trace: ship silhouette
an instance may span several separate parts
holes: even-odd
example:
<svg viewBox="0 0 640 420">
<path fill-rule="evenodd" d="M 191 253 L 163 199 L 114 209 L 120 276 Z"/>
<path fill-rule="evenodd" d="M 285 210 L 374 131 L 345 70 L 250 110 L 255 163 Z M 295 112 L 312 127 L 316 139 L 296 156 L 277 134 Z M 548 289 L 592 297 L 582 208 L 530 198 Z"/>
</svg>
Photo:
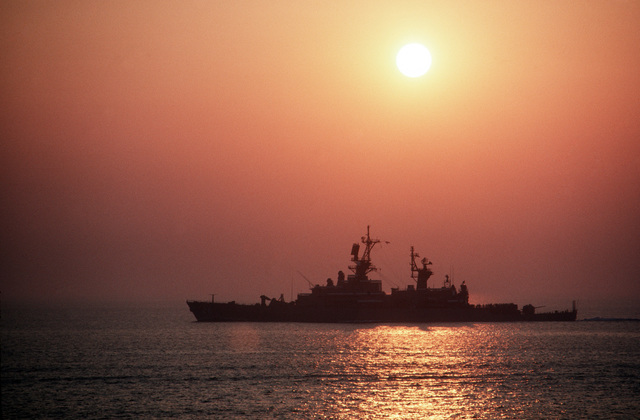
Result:
<svg viewBox="0 0 640 420">
<path fill-rule="evenodd" d="M 414 249 L 410 247 L 411 275 L 415 282 L 404 289 L 392 288 L 390 295 L 383 291 L 381 281 L 368 278 L 370 273 L 377 270 L 371 259 L 371 252 L 380 240 L 371 238 L 369 225 L 366 234 L 361 239 L 361 243 L 353 243 L 351 250 L 351 263 L 348 267 L 352 273 L 345 276 L 344 271 L 339 271 L 336 282 L 329 278 L 325 285 L 314 285 L 308 293 L 300 293 L 295 301 L 286 302 L 283 295 L 276 299 L 262 295 L 259 304 L 239 304 L 234 302 L 215 302 L 212 295 L 212 301 L 187 301 L 189 308 L 199 322 L 296 322 L 341 323 L 363 322 L 380 323 L 449 322 L 506 322 L 529 321 L 575 321 L 577 316 L 575 301 L 571 310 L 536 313 L 536 307 L 530 304 L 524 306 L 521 310 L 513 303 L 474 305 L 469 303 L 469 290 L 464 280 L 458 289 L 446 275 L 443 287 L 430 287 L 428 283 L 433 273 L 430 268 L 431 262 L 426 258 L 421 259 Z M 365 247 L 360 256 L 361 244 Z"/>
</svg>

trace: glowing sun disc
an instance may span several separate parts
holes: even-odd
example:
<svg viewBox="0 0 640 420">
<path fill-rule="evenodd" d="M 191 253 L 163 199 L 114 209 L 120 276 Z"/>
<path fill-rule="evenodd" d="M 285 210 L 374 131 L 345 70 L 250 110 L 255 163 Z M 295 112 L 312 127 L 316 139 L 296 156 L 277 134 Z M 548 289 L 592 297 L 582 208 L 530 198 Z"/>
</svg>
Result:
<svg viewBox="0 0 640 420">
<path fill-rule="evenodd" d="M 414 78 L 424 75 L 430 68 L 432 59 L 429 50 L 423 45 L 416 43 L 412 43 L 404 46 L 400 49 L 396 57 L 396 64 L 400 72 L 406 76 Z"/>
</svg>

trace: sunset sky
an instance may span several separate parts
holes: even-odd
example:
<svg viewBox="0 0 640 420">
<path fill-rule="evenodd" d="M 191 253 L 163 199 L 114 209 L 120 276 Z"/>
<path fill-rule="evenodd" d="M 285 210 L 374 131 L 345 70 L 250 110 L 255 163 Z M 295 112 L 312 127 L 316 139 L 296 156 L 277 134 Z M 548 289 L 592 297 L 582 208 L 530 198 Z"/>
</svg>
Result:
<svg viewBox="0 0 640 420">
<path fill-rule="evenodd" d="M 510 302 L 564 309 L 574 300 L 590 314 L 640 317 L 640 1 L 406 1 L 402 2 L 208 1 L 8 1 L 0 2 L 0 104 L 3 277 L 0 284 L 3 299 L 183 300 L 187 298 L 258 302 L 261 295 L 290 297 L 309 288 L 299 272 L 318 284 L 348 267 L 350 246 L 371 228 L 372 236 L 388 241 L 372 253 L 385 289 L 409 283 L 409 246 L 435 262 L 431 285 L 438 286 L 453 267 L 455 284 L 467 281 L 473 303 Z M 429 73 L 414 79 L 403 76 L 394 65 L 396 52 L 409 41 L 423 43 L 434 58 Z"/>
</svg>

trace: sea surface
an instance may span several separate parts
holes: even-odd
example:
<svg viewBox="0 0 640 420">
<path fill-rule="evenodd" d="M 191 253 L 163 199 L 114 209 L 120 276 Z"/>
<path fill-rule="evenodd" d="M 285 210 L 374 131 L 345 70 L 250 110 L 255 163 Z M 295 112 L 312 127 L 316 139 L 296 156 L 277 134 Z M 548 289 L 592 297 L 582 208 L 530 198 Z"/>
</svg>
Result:
<svg viewBox="0 0 640 420">
<path fill-rule="evenodd" d="M 378 325 L 372 324 L 218 323 L 195 323 L 184 301 L 171 304 L 35 306 L 1 304 L 1 392 L 2 418 L 279 418 L 286 419 L 329 418 L 413 419 L 474 418 L 550 419 L 640 418 L 640 322 L 500 323 Z"/>
</svg>

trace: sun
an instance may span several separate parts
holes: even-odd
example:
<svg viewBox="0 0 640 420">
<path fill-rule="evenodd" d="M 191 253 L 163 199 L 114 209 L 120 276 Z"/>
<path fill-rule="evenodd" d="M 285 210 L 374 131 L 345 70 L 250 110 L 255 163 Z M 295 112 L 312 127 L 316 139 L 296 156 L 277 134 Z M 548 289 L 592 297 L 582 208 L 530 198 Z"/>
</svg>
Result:
<svg viewBox="0 0 640 420">
<path fill-rule="evenodd" d="M 429 50 L 424 46 L 418 43 L 411 43 L 402 47 L 399 51 L 396 57 L 396 64 L 400 72 L 407 77 L 415 78 L 424 75 L 430 68 L 432 60 Z"/>
</svg>

